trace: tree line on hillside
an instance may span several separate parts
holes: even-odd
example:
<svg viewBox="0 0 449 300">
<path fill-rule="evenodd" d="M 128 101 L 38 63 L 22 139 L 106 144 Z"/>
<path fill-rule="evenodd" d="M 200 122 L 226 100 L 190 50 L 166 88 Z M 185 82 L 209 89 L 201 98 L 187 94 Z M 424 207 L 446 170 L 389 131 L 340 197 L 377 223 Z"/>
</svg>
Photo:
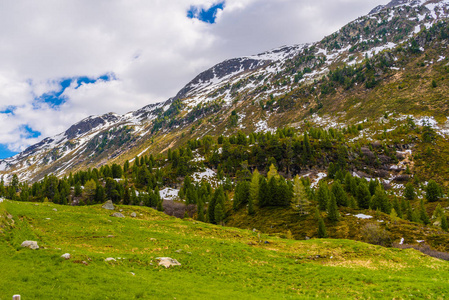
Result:
<svg viewBox="0 0 449 300">
<path fill-rule="evenodd" d="M 26 182 L 20 183 L 15 174 L 9 186 L 0 183 L 0 195 L 14 200 L 25 201 L 49 201 L 60 204 L 72 204 L 85 205 L 101 203 L 107 200 L 128 205 L 143 205 L 163 210 L 160 188 L 180 186 L 179 198 L 196 207 L 195 217 L 199 220 L 221 225 L 229 213 L 245 208 L 251 216 L 260 208 L 277 206 L 295 209 L 302 213 L 309 213 L 316 207 L 327 214 L 328 220 L 334 222 L 339 220 L 338 207 L 350 207 L 354 209 L 373 209 L 415 222 L 430 223 L 422 199 L 419 207 L 412 207 L 410 200 L 416 199 L 415 184 L 409 181 L 405 188 L 404 197 L 389 196 L 381 183 L 376 180 L 367 181 L 363 178 L 355 177 L 347 170 L 362 166 L 379 166 L 383 161 L 398 162 L 394 150 L 385 143 L 374 147 L 370 144 L 364 148 L 356 142 L 349 147 L 344 140 L 358 135 L 363 128 L 360 124 L 338 130 L 334 129 L 324 130 L 309 126 L 307 132 L 299 133 L 291 128 L 278 129 L 275 133 L 251 133 L 247 136 L 241 131 L 228 137 L 220 136 L 216 138 L 207 135 L 201 139 L 191 139 L 184 146 L 169 150 L 165 155 L 135 157 L 132 162 L 126 161 L 123 165 L 113 164 L 77 172 L 61 178 L 51 175 L 30 185 Z M 322 168 L 327 167 L 327 178 L 313 189 L 308 177 L 298 177 L 297 173 L 317 166 Z M 206 167 L 217 170 L 218 185 L 213 187 L 209 181 L 193 182 L 190 176 L 195 172 Z M 444 192 L 435 181 L 430 180 L 426 187 L 427 201 L 437 201 Z M 399 134 L 407 134 L 417 128 L 405 124 L 398 129 Z M 438 214 L 442 224 L 446 222 L 444 214 Z M 428 129 L 424 128 L 421 132 L 425 135 Z"/>
</svg>

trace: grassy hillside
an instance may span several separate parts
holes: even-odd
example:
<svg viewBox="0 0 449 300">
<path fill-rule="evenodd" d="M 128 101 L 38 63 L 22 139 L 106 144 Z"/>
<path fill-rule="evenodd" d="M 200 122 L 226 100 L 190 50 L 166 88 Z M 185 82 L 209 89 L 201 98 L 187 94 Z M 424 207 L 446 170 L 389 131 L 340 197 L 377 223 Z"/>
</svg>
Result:
<svg viewBox="0 0 449 300">
<path fill-rule="evenodd" d="M 389 249 L 347 240 L 319 240 L 297 241 L 267 236 L 250 231 L 220 227 L 189 220 L 185 221 L 166 216 L 149 208 L 122 206 L 124 219 L 110 217 L 111 211 L 104 210 L 100 206 L 76 207 L 6 201 L 0 204 L 0 267 L 1 271 L 0 299 L 10 299 L 13 294 L 21 294 L 24 299 L 201 299 L 285 299 L 315 297 L 346 298 L 421 298 L 444 299 L 449 295 L 448 263 L 425 256 L 414 250 Z M 156 257 L 168 256 L 176 259 L 183 265 L 167 269 L 157 265 Z M 23 240 L 37 240 L 41 249 L 33 250 L 19 247 Z M 59 256 L 68 252 L 73 256 L 70 260 L 64 260 Z M 104 262 L 107 257 L 117 258 L 116 262 Z M 138 213 L 136 218 L 128 217 L 132 211 Z"/>
</svg>

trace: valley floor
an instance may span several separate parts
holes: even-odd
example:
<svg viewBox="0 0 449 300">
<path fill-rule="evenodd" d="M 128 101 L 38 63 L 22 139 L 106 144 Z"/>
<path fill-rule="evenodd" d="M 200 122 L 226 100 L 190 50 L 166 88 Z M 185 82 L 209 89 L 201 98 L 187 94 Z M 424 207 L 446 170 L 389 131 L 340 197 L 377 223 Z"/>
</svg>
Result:
<svg viewBox="0 0 449 300">
<path fill-rule="evenodd" d="M 340 298 L 362 299 L 367 298 L 415 298 L 446 299 L 449 294 L 448 262 L 426 256 L 412 249 L 405 250 L 386 248 L 349 240 L 329 239 L 314 239 L 306 241 L 297 241 L 262 235 L 252 231 L 216 226 L 191 220 L 179 220 L 145 207 L 119 206 L 126 218 L 111 217 L 112 212 L 97 206 L 72 207 L 55 205 L 50 203 L 35 203 L 5 201 L 0 204 L 0 299 L 11 299 L 12 295 L 19 294 L 26 299 L 257 299 Z M 157 257 L 170 257 L 179 261 L 181 265 L 166 269 L 157 263 Z M 40 248 L 36 250 L 19 247 L 24 240 L 36 240 Z M 71 253 L 71 259 L 67 260 L 60 257 L 65 253 Z M 116 261 L 105 262 L 110 256 Z M 132 212 L 137 214 L 136 218 L 129 217 Z"/>
</svg>

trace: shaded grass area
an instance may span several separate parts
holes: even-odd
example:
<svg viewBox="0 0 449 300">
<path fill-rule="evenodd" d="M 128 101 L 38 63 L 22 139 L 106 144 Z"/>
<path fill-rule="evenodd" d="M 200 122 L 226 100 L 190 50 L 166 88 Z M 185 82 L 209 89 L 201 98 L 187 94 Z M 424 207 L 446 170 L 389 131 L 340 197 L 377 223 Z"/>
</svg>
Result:
<svg viewBox="0 0 449 300">
<path fill-rule="evenodd" d="M 124 219 L 110 217 L 111 211 L 102 210 L 100 206 L 74 207 L 6 201 L 0 205 L 0 223 L 3 227 L 0 236 L 0 299 L 9 299 L 14 294 L 21 294 L 24 299 L 205 299 L 290 299 L 314 297 L 347 298 L 447 298 L 449 291 L 449 280 L 445 275 L 449 269 L 447 262 L 428 257 L 415 250 L 389 249 L 353 241 L 325 239 L 321 240 L 296 241 L 271 237 L 245 230 L 221 227 L 189 220 L 185 221 L 166 216 L 151 209 L 123 206 Z M 183 266 L 166 269 L 157 265 L 156 257 L 168 256 L 177 259 Z M 37 240 L 40 247 L 38 251 L 19 247 L 23 240 Z M 68 251 L 73 257 L 69 260 L 63 260 L 60 256 Z M 103 262 L 108 257 L 117 258 L 116 262 Z M 137 212 L 137 219 L 128 217 L 132 211 Z"/>
</svg>

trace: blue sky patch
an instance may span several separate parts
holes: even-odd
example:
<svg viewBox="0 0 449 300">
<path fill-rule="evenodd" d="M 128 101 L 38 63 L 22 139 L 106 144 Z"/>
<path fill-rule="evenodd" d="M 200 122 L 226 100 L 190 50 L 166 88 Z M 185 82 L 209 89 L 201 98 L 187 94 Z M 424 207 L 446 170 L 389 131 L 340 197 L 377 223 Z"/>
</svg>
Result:
<svg viewBox="0 0 449 300">
<path fill-rule="evenodd" d="M 212 24 L 216 23 L 215 22 L 218 9 L 223 10 L 225 5 L 225 1 L 223 1 L 213 5 L 209 8 L 207 10 L 203 7 L 195 6 L 192 5 L 188 11 L 187 12 L 187 17 L 192 19 L 195 18 L 206 23 Z"/>
<path fill-rule="evenodd" d="M 0 144 L 0 159 L 3 159 L 8 158 L 13 156 L 18 153 L 16 152 L 14 152 L 8 149 L 8 146 L 4 144 Z"/>
<path fill-rule="evenodd" d="M 17 107 L 15 106 L 9 105 L 11 106 L 6 107 L 6 109 L 0 111 L 0 114 L 10 114 L 14 115 L 14 112 Z"/>
<path fill-rule="evenodd" d="M 20 128 L 23 133 L 23 136 L 26 138 L 36 138 L 40 136 L 41 134 L 40 132 L 36 131 L 35 131 L 30 127 L 27 125 L 22 125 Z"/>
<path fill-rule="evenodd" d="M 64 91 L 73 84 L 75 84 L 75 90 L 84 84 L 93 84 L 99 81 L 110 81 L 116 79 L 114 74 L 105 74 L 97 78 L 94 78 L 85 76 L 69 78 L 63 78 L 59 80 L 60 90 L 58 91 L 54 91 L 46 93 L 36 98 L 37 102 L 44 102 L 48 104 L 52 107 L 55 108 L 61 105 L 67 101 L 67 97 L 63 95 Z"/>
</svg>

